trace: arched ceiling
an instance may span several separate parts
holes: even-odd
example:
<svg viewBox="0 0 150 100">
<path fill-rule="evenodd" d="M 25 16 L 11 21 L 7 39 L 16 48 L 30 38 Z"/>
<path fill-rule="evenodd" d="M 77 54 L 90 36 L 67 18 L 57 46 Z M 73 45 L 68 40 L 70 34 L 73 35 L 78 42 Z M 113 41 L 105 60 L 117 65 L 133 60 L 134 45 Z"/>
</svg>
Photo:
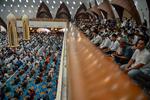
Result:
<svg viewBox="0 0 150 100">
<path fill-rule="evenodd" d="M 73 15 L 72 18 L 73 18 L 77 10 L 80 6 L 80 4 L 81 6 L 83 2 L 88 9 L 89 7 L 89 1 L 92 1 L 90 0 L 0 0 L 0 10 L 1 14 L 0 17 L 6 21 L 6 17 L 11 11 L 15 16 L 19 17 L 23 15 L 24 14 L 28 15 L 30 19 L 31 18 L 35 18 L 39 7 L 42 2 L 42 1 L 46 4 L 49 9 L 51 13 L 53 18 L 55 18 L 56 14 L 58 10 L 58 9 L 63 2 L 64 2 L 67 7 L 69 10 L 71 15 Z"/>
<path fill-rule="evenodd" d="M 30 19 L 31 18 L 36 18 L 36 15 L 39 7 L 42 2 L 42 1 L 45 2 L 45 3 L 49 9 L 51 13 L 53 18 L 55 18 L 56 14 L 57 11 L 61 4 L 64 2 L 67 7 L 68 8 L 72 18 L 74 18 L 75 15 L 77 10 L 80 6 L 80 4 L 81 6 L 83 2 L 88 10 L 89 8 L 89 2 L 90 2 L 92 7 L 96 5 L 96 4 L 98 5 L 103 2 L 103 0 L 0 0 L 0 11 L 1 15 L 0 16 L 4 21 L 5 23 L 6 21 L 6 17 L 11 11 L 15 16 L 20 17 L 24 14 L 28 15 Z M 140 17 L 145 17 L 145 19 L 149 19 L 149 14 L 146 10 L 147 8 L 147 4 L 146 0 L 137 0 L 133 0 L 140 13 Z M 111 1 L 113 0 L 108 0 Z M 150 0 L 147 0 L 148 1 Z"/>
</svg>

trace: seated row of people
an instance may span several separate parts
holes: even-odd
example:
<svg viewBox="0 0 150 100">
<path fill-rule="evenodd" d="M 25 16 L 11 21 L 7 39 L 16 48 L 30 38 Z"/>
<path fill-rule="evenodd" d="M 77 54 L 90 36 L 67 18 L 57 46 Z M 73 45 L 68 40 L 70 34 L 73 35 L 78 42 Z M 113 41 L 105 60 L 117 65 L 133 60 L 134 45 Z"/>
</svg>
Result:
<svg viewBox="0 0 150 100">
<path fill-rule="evenodd" d="M 100 24 L 102 23 L 98 24 L 100 25 L 94 24 L 92 26 L 91 23 L 81 23 L 79 27 L 91 41 L 94 44 L 105 54 L 112 57 L 115 62 L 119 65 L 122 70 L 128 73 L 128 75 L 138 83 L 144 87 L 148 87 L 150 90 L 150 84 L 148 86 L 146 80 L 149 80 L 149 83 L 150 83 L 149 77 L 150 79 L 150 62 L 149 64 L 150 58 L 150 54 L 149 50 L 146 49 L 146 47 L 149 41 L 149 37 L 148 34 L 146 34 L 147 31 L 145 26 L 136 26 L 134 21 L 127 20 L 129 21 L 124 20 L 122 23 L 122 26 L 118 27 L 117 28 L 117 24 L 112 26 L 114 27 L 108 27 L 111 25 L 105 25 L 110 23 L 106 23 Z M 129 26 L 125 24 L 129 24 L 130 23 L 131 25 Z M 88 27 L 91 25 L 91 27 L 91 28 Z M 135 24 L 131 24 L 133 22 Z"/>
</svg>

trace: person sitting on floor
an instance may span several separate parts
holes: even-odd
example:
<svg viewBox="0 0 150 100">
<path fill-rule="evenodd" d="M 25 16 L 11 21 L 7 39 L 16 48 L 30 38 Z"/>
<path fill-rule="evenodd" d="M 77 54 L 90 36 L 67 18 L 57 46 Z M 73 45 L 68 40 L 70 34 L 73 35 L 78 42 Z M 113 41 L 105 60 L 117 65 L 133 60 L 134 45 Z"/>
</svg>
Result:
<svg viewBox="0 0 150 100">
<path fill-rule="evenodd" d="M 110 47 L 107 48 L 102 51 L 107 54 L 111 54 L 117 50 L 119 46 L 119 43 L 117 39 L 117 35 L 115 34 L 114 33 L 111 37 L 111 43 Z"/>
<path fill-rule="evenodd" d="M 42 78 L 39 76 L 38 75 L 35 81 L 35 84 L 39 84 L 38 83 L 42 82 Z"/>
<path fill-rule="evenodd" d="M 132 57 L 128 63 L 127 65 L 122 65 L 120 68 L 128 72 L 132 70 L 133 69 L 140 69 L 141 68 L 148 63 L 148 60 L 150 55 L 149 51 L 145 48 L 146 43 L 144 39 L 141 39 L 138 41 L 137 48 L 132 56 Z"/>
<path fill-rule="evenodd" d="M 115 52 L 111 55 L 114 59 L 114 60 L 117 64 L 122 65 L 128 63 L 128 62 L 132 56 L 133 55 L 133 51 L 130 46 L 129 47 L 124 39 L 121 39 L 119 43 L 120 45 L 116 52 Z"/>
<path fill-rule="evenodd" d="M 17 85 L 20 81 L 19 75 L 17 75 L 14 80 L 14 84 Z"/>
<path fill-rule="evenodd" d="M 99 46 L 100 45 L 102 41 L 102 37 L 100 35 L 101 33 L 98 34 L 90 41 L 97 46 Z M 99 32 L 94 32 L 97 33 Z"/>
<path fill-rule="evenodd" d="M 27 99 L 32 100 L 34 100 L 35 92 L 35 90 L 33 89 L 29 89 L 29 98 Z"/>
<path fill-rule="evenodd" d="M 128 63 L 129 64 L 126 64 L 119 67 L 126 72 L 128 72 L 129 78 L 130 76 L 133 80 L 137 81 L 136 80 L 140 78 L 139 76 L 142 76 L 143 72 L 140 70 L 145 69 L 145 67 L 149 60 L 150 54 L 150 53 L 145 47 L 146 43 L 144 39 L 141 39 L 138 41 L 137 48 L 132 56 L 132 57 Z"/>
<path fill-rule="evenodd" d="M 23 88 L 19 87 L 14 91 L 14 98 L 20 99 L 19 98 L 23 93 L 22 89 Z"/>
<path fill-rule="evenodd" d="M 100 46 L 100 48 L 101 50 L 108 49 L 110 46 L 111 45 L 111 41 L 109 37 L 109 34 L 103 34 L 102 38 L 103 40 Z"/>
<path fill-rule="evenodd" d="M 25 89 L 26 88 L 28 84 L 28 80 L 26 78 L 22 84 L 22 87 Z"/>
</svg>

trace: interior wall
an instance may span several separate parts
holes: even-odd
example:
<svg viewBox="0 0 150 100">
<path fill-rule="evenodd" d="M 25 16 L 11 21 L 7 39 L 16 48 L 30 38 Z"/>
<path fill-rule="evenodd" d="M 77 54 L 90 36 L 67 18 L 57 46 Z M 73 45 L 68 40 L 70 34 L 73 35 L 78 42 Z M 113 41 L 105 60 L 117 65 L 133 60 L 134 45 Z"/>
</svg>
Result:
<svg viewBox="0 0 150 100">
<path fill-rule="evenodd" d="M 141 21 L 143 22 L 145 18 L 147 20 L 148 26 L 150 29 L 149 15 L 149 11 L 148 6 L 146 0 L 134 0 L 134 2 L 138 11 L 140 15 Z"/>
<path fill-rule="evenodd" d="M 128 11 L 124 10 L 123 15 L 123 17 L 130 18 L 131 18 L 131 14 L 128 13 Z"/>
</svg>

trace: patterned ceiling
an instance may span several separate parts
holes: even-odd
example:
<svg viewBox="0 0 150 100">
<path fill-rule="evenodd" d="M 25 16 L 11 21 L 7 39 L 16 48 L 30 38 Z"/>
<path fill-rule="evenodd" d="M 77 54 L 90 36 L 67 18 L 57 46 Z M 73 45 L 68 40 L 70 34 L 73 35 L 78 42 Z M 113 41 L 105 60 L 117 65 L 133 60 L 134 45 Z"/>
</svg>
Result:
<svg viewBox="0 0 150 100">
<path fill-rule="evenodd" d="M 6 17 L 11 11 L 15 16 L 20 17 L 24 14 L 26 14 L 31 18 L 35 18 L 36 16 L 37 11 L 39 6 L 42 1 L 46 2 L 45 3 L 48 7 L 53 17 L 54 18 L 59 7 L 62 2 L 64 2 L 68 8 L 72 17 L 73 18 L 79 6 L 80 6 L 83 2 L 88 9 L 89 7 L 89 3 L 90 1 L 93 6 L 95 3 L 95 1 L 97 1 L 98 5 L 99 4 L 104 0 L 4 0 L 0 0 L 0 14 L 1 12 L 0 17 L 5 21 L 6 21 Z M 146 0 L 134 0 L 135 4 L 139 6 L 142 4 L 140 3 L 145 1 Z M 143 9 L 145 9 L 144 7 Z"/>
<path fill-rule="evenodd" d="M 3 19 L 4 18 L 11 12 L 15 14 L 16 16 L 20 16 L 24 14 L 24 13 L 28 15 L 29 15 L 30 18 L 35 17 L 39 6 L 42 1 L 44 1 L 46 5 L 47 5 L 50 10 L 51 13 L 54 18 L 55 16 L 57 11 L 61 3 L 64 2 L 70 11 L 70 14 L 73 15 L 74 15 L 78 7 L 83 3 L 88 7 L 89 2 L 87 2 L 87 0 L 82 1 L 80 0 L 60 0 L 62 1 L 58 0 L 1 0 L 0 3 L 0 11 L 2 14 L 0 15 Z M 91 3 L 93 2 L 92 0 Z"/>
</svg>

